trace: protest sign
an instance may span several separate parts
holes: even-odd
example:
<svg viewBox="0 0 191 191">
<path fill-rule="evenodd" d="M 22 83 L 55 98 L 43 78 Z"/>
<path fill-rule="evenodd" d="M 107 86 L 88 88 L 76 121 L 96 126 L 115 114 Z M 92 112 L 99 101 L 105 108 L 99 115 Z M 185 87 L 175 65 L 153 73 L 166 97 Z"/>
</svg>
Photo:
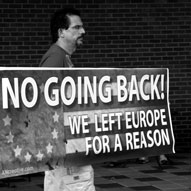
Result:
<svg viewBox="0 0 191 191">
<path fill-rule="evenodd" d="M 0 178 L 8 177 L 38 172 L 54 168 L 55 166 L 66 165 L 64 166 L 89 164 L 125 158 L 133 158 L 146 155 L 150 156 L 174 152 L 174 139 L 171 121 L 168 94 L 169 75 L 167 69 L 72 69 L 48 68 L 44 69 L 40 68 L 0 68 L 0 165 Z"/>
<path fill-rule="evenodd" d="M 113 160 L 127 158 L 134 158 L 142 156 L 152 156 L 174 152 L 174 139 L 170 115 L 168 95 L 169 87 L 169 75 L 167 69 L 116 69 L 112 70 L 91 70 L 77 71 L 70 73 L 67 78 L 67 83 L 69 84 L 67 104 L 64 107 L 64 125 L 67 142 L 66 147 L 66 164 L 69 165 L 92 163 L 92 161 L 101 162 L 108 160 Z"/>
</svg>

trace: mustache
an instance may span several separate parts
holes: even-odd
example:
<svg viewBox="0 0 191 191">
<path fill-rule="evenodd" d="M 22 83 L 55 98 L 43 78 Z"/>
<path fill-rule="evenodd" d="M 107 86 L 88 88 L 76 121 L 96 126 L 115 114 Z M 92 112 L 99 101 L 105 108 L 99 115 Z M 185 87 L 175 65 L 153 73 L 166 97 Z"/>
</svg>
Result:
<svg viewBox="0 0 191 191">
<path fill-rule="evenodd" d="M 79 39 L 83 39 L 85 35 L 86 34 L 82 34 L 82 35 L 77 38 Z"/>
</svg>

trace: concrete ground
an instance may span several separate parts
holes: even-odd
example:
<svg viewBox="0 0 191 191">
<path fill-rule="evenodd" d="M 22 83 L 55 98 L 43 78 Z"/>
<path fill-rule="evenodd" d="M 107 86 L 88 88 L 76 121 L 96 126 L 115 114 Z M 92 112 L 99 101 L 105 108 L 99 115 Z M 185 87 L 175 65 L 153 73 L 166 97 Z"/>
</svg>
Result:
<svg viewBox="0 0 191 191">
<path fill-rule="evenodd" d="M 170 158 L 173 162 L 173 164 L 163 166 L 163 169 L 160 169 L 154 157 L 150 158 L 150 162 L 146 164 L 137 164 L 135 160 L 131 160 L 123 161 L 123 163 L 119 163 L 119 166 L 112 168 L 108 167 L 104 164 L 99 164 L 94 165 L 95 175 L 95 181 L 96 191 L 155 191 L 159 190 L 164 191 L 191 191 L 191 154 L 175 154 L 170 156 Z M 43 181 L 44 173 L 38 173 L 27 176 L 20 176 L 8 179 L 4 179 L 0 180 L 0 191 L 43 191 Z"/>
</svg>

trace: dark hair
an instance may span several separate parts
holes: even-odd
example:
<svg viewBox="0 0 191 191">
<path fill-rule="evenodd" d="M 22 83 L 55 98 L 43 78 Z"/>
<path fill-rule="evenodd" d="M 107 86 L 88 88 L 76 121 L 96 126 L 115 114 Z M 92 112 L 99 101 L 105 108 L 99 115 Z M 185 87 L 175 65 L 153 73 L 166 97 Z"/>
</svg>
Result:
<svg viewBox="0 0 191 191">
<path fill-rule="evenodd" d="M 52 41 L 55 42 L 57 41 L 58 37 L 58 29 L 62 28 L 64 29 L 68 29 L 69 25 L 70 25 L 70 21 L 68 16 L 75 15 L 80 16 L 80 12 L 78 10 L 71 8 L 66 8 L 68 9 L 64 9 L 56 11 L 53 16 L 52 16 L 50 25 L 51 31 Z"/>
</svg>

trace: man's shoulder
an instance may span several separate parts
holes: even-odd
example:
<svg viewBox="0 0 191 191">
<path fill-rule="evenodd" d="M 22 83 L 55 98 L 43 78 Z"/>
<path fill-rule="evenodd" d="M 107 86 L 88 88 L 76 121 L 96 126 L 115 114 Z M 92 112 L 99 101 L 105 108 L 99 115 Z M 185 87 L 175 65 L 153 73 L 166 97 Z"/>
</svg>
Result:
<svg viewBox="0 0 191 191">
<path fill-rule="evenodd" d="M 63 66 L 66 61 L 66 55 L 65 51 L 61 49 L 61 48 L 54 44 L 47 50 L 47 51 L 44 55 L 40 63 L 40 66 L 53 66 L 57 67 L 55 66 L 63 67 Z"/>
<path fill-rule="evenodd" d="M 47 53 L 59 55 L 64 56 L 66 56 L 66 54 L 64 50 L 55 44 L 51 45 L 51 46 L 47 52 Z"/>
</svg>

